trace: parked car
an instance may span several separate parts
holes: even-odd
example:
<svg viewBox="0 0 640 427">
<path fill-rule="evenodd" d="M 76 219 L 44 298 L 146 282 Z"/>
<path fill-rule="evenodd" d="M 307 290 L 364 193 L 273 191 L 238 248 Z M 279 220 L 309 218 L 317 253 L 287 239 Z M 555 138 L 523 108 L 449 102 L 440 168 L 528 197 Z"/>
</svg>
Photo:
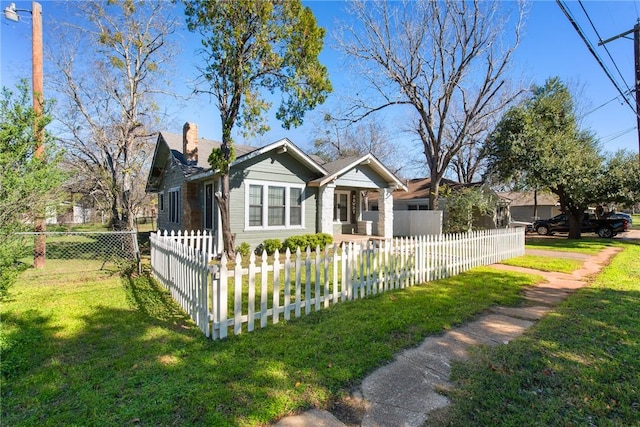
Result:
<svg viewBox="0 0 640 427">
<path fill-rule="evenodd" d="M 626 219 L 630 227 L 633 223 L 632 215 L 626 213 L 620 212 L 614 212 L 605 215 L 606 218 L 615 219 Z"/>
<path fill-rule="evenodd" d="M 617 233 L 627 231 L 630 223 L 624 218 L 610 218 L 598 219 L 594 214 L 586 213 L 585 212 L 581 226 L 581 232 L 586 233 L 593 232 L 604 238 L 609 238 L 614 237 Z M 534 222 L 533 226 L 536 232 L 541 235 L 550 235 L 556 232 L 569 232 L 569 222 L 566 214 L 559 214 L 552 218 L 543 220 L 538 220 Z"/>
<path fill-rule="evenodd" d="M 518 221 L 513 221 L 513 220 L 509 222 L 509 227 L 513 228 L 518 227 L 524 227 L 526 233 L 533 232 L 535 231 L 533 227 L 533 223 L 532 222 Z"/>
</svg>

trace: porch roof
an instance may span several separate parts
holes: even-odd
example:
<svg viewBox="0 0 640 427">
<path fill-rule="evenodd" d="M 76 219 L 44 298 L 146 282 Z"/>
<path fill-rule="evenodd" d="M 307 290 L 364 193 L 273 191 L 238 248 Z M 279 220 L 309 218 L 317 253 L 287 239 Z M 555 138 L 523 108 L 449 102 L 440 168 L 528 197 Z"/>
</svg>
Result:
<svg viewBox="0 0 640 427">
<path fill-rule="evenodd" d="M 311 181 L 309 183 L 310 186 L 315 186 L 320 187 L 336 180 L 336 179 L 359 165 L 369 165 L 382 179 L 388 183 L 390 187 L 393 187 L 397 190 L 407 191 L 407 187 L 402 182 L 399 178 L 388 169 L 372 154 L 370 153 L 360 157 L 349 157 L 326 163 L 322 166 L 327 171 L 327 175 Z"/>
</svg>

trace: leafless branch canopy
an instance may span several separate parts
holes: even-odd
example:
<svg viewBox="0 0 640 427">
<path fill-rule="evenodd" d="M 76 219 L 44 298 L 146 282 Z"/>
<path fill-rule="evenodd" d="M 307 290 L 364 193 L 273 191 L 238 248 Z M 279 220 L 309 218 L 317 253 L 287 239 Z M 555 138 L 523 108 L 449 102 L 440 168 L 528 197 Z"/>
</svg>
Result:
<svg viewBox="0 0 640 427">
<path fill-rule="evenodd" d="M 73 11 L 81 17 L 82 26 L 60 23 L 58 44 L 54 42 L 50 57 L 56 68 L 49 81 L 58 98 L 56 119 L 63 125 L 63 140 L 67 150 L 70 167 L 76 171 L 76 181 L 70 184 L 76 191 L 102 199 L 108 204 L 115 223 L 125 227 L 131 224 L 133 213 L 144 197 L 145 168 L 150 160 L 152 137 L 161 119 L 157 101 L 158 94 L 166 93 L 167 83 L 163 78 L 177 50 L 169 41 L 178 24 L 164 2 L 135 3 L 130 1 L 106 2 L 70 2 Z"/>
<path fill-rule="evenodd" d="M 354 24 L 341 26 L 338 38 L 343 51 L 358 61 L 358 74 L 366 80 L 375 100 L 355 99 L 349 115 L 352 120 L 358 120 L 390 106 L 403 106 L 414 118 L 410 127 L 422 144 L 432 180 L 432 209 L 437 197 L 437 186 L 451 162 L 463 147 L 477 145 L 491 122 L 518 95 L 519 91 L 507 92 L 507 70 L 514 51 L 520 40 L 520 31 L 525 11 L 524 4 L 486 1 L 409 1 L 395 2 L 354 0 L 350 5 L 350 13 L 356 18 Z M 511 11 L 513 5 L 518 5 L 517 10 Z"/>
</svg>

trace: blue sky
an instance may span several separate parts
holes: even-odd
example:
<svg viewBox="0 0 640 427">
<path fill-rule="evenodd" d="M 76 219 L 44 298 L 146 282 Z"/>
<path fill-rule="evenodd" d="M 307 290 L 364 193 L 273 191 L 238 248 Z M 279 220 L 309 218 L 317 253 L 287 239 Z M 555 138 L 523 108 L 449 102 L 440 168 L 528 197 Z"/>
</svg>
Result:
<svg viewBox="0 0 640 427">
<path fill-rule="evenodd" d="M 636 117 L 631 108 L 626 104 L 555 1 L 533 1 L 522 42 L 516 53 L 512 72 L 515 79 L 542 85 L 547 77 L 558 76 L 567 83 L 580 88 L 578 102 L 582 111 L 591 112 L 584 117 L 583 125 L 593 131 L 600 139 L 604 149 L 611 152 L 623 148 L 638 153 L 638 134 L 636 130 Z M 633 41 L 631 36 L 607 43 L 608 52 L 597 46 L 598 38 L 592 26 L 596 29 L 602 39 L 609 38 L 633 28 L 640 16 L 640 1 L 570 1 L 565 4 L 616 80 L 625 90 L 633 84 L 634 74 Z M 31 30 L 29 14 L 23 14 L 25 22 L 13 23 L 2 18 L 0 29 L 0 67 L 2 86 L 12 86 L 19 77 L 31 78 Z M 213 105 L 206 96 L 202 95 L 180 106 L 172 101 L 173 118 L 164 130 L 179 132 L 183 123 L 187 121 L 198 123 L 200 136 L 212 139 L 221 139 L 219 116 Z M 181 44 L 183 50 L 178 61 L 179 65 L 173 81 L 174 89 L 188 95 L 187 83 L 195 77 L 194 65 L 198 60 L 194 53 L 199 44 L 197 35 L 189 34 L 185 28 Z M 274 121 L 270 132 L 251 143 L 259 145 L 287 137 L 304 149 L 310 149 L 313 136 L 312 112 L 303 126 L 287 132 Z M 350 90 L 340 54 L 331 48 L 332 42 L 329 35 L 321 60 L 328 68 L 336 94 Z M 336 19 L 343 18 L 343 3 L 331 1 L 308 1 L 320 24 L 330 33 Z M 56 1 L 41 1 L 46 45 L 48 25 L 47 20 L 63 18 L 64 7 Z M 416 144 L 399 136 L 395 142 L 404 146 L 408 154 L 419 159 L 420 151 Z M 31 9 L 31 2 L 15 1 L 17 8 Z M 10 2 L 0 1 L 3 10 Z M 386 118 L 393 121 L 393 112 Z M 630 103 L 634 105 L 633 97 L 629 96 Z M 337 98 L 332 95 L 329 102 Z"/>
</svg>

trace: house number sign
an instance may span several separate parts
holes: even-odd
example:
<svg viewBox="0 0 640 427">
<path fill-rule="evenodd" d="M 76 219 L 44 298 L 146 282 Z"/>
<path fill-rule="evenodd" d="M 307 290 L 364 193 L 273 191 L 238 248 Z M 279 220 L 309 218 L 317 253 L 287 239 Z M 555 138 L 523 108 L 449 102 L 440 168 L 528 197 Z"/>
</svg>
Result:
<svg viewBox="0 0 640 427">
<path fill-rule="evenodd" d="M 355 217 L 356 211 L 356 206 L 357 204 L 356 195 L 357 194 L 353 193 L 351 195 L 352 200 L 351 201 L 352 215 L 354 215 Z"/>
</svg>

